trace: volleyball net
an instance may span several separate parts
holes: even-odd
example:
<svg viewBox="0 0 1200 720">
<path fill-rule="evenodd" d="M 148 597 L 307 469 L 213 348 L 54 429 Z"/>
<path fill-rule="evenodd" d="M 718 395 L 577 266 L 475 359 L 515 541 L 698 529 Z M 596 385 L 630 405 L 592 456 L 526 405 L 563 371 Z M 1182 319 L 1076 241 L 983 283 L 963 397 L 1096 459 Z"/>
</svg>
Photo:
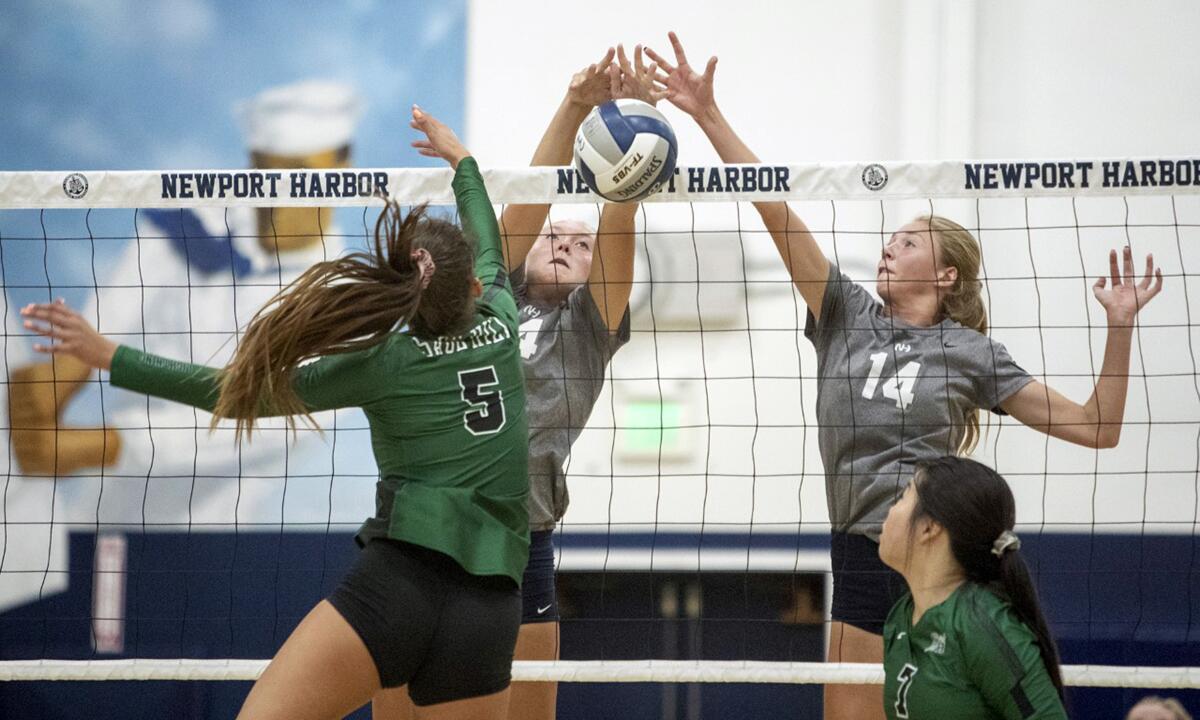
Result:
<svg viewBox="0 0 1200 720">
<path fill-rule="evenodd" d="M 1200 159 L 1179 159 L 685 167 L 638 211 L 630 341 L 613 356 L 599 399 L 566 464 L 572 503 L 556 537 L 564 661 L 515 665 L 517 680 L 775 684 L 883 681 L 880 668 L 822 664 L 830 594 L 829 523 L 817 435 L 815 354 L 803 334 L 806 310 L 751 202 L 788 200 L 841 271 L 873 291 L 881 248 L 894 231 L 919 215 L 942 215 L 968 228 L 979 239 L 990 332 L 1032 376 L 1080 403 L 1092 393 L 1103 357 L 1107 320 L 1090 287 L 1108 272 L 1108 250 L 1130 246 L 1139 270 L 1150 252 L 1166 278 L 1162 296 L 1143 311 L 1135 329 L 1124 427 L 1118 447 L 1099 451 L 1066 444 L 999 416 L 987 417 L 975 456 L 1004 474 L 1018 499 L 1018 530 L 1063 655 L 1069 685 L 1200 688 L 1200 584 L 1195 533 L 1200 516 L 1200 395 L 1190 288 L 1200 263 Z M 5 441 L 0 570 L 0 679 L 252 679 L 303 614 L 331 589 L 356 552 L 349 537 L 373 508 L 375 471 L 365 419 L 357 409 L 317 414 L 323 433 L 302 428 L 293 442 L 282 422 L 265 421 L 251 443 L 235 444 L 228 422 L 210 433 L 207 414 L 113 389 L 94 375 L 36 356 L 16 313 L 23 304 L 63 297 L 116 341 L 194 363 L 225 364 L 254 311 L 309 264 L 369 245 L 383 191 L 407 206 L 427 202 L 452 215 L 449 170 L 355 170 L 0 173 L 0 260 L 5 292 Z M 485 171 L 497 212 L 508 204 L 551 203 L 550 218 L 598 225 L 602 207 L 570 168 Z"/>
</svg>

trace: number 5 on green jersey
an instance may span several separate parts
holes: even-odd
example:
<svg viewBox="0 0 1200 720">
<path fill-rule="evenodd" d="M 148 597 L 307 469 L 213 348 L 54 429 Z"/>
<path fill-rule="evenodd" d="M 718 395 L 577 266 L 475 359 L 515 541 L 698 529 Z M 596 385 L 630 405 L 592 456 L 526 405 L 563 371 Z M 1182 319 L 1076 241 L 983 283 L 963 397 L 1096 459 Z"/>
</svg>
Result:
<svg viewBox="0 0 1200 720">
<path fill-rule="evenodd" d="M 470 407 L 463 414 L 464 425 L 470 433 L 477 436 L 496 433 L 505 425 L 505 415 L 502 391 L 498 388 L 488 389 L 498 385 L 498 380 L 494 366 L 461 371 L 458 374 L 462 400 Z"/>
</svg>

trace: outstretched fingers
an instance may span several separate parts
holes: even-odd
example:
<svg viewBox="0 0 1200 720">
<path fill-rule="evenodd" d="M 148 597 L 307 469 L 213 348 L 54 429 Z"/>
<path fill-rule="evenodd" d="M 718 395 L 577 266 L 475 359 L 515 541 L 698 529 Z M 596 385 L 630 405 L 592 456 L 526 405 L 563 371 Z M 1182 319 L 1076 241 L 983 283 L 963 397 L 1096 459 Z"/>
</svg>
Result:
<svg viewBox="0 0 1200 720">
<path fill-rule="evenodd" d="M 1123 250 L 1123 258 L 1124 281 L 1132 285 L 1134 281 L 1135 273 L 1132 251 L 1130 246 L 1126 245 Z"/>
<path fill-rule="evenodd" d="M 676 57 L 677 63 L 680 66 L 684 66 L 689 64 L 682 45 L 676 33 L 671 30 L 668 34 L 669 39 Z"/>
<path fill-rule="evenodd" d="M 658 66 L 669 74 L 675 72 L 676 68 L 672 64 L 649 47 L 645 48 L 646 55 L 652 60 L 658 64 Z"/>
<path fill-rule="evenodd" d="M 652 62 L 648 69 L 647 76 L 651 80 L 649 93 L 654 102 L 661 100 L 667 97 L 669 93 L 665 87 L 665 83 L 661 84 L 657 82 L 657 64 Z"/>
<path fill-rule="evenodd" d="M 28 304 L 21 312 L 22 316 L 51 323 L 58 325 L 67 324 L 80 316 L 61 301 L 53 303 Z"/>
<path fill-rule="evenodd" d="M 412 107 L 411 116 L 410 127 L 417 130 L 428 134 L 428 117 L 415 103 Z"/>
<path fill-rule="evenodd" d="M 1138 285 L 1140 299 L 1143 304 L 1147 302 L 1158 294 L 1161 290 L 1163 286 L 1163 277 L 1161 269 L 1154 266 L 1153 257 L 1152 253 L 1147 255 L 1144 275 L 1141 281 Z"/>
<path fill-rule="evenodd" d="M 1152 276 L 1154 272 L 1153 259 L 1153 254 L 1151 253 L 1146 256 L 1144 275 L 1142 282 L 1143 287 L 1148 287 Z"/>
<path fill-rule="evenodd" d="M 599 62 L 593 67 L 606 68 L 612 63 L 616 52 L 614 48 L 608 47 L 605 54 Z"/>
<path fill-rule="evenodd" d="M 26 318 L 22 325 L 27 329 L 52 341 L 49 345 L 38 343 L 33 346 L 36 351 L 46 353 L 55 353 L 64 349 L 62 343 L 71 339 L 77 334 L 80 317 L 61 301 L 55 303 L 31 304 L 21 310 L 21 315 Z"/>
<path fill-rule="evenodd" d="M 624 50 L 623 44 L 618 44 L 617 49 L 617 54 L 618 64 L 621 72 L 629 75 L 633 75 L 634 70 Z"/>
</svg>

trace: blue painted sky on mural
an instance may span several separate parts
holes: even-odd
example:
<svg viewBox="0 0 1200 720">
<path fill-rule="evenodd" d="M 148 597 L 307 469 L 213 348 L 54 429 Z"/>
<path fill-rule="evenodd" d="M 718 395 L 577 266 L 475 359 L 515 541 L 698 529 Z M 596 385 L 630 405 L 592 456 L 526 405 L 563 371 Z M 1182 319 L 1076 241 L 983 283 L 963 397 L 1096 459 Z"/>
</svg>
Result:
<svg viewBox="0 0 1200 720">
<path fill-rule="evenodd" d="M 440 161 L 420 156 L 408 144 L 417 134 L 408 127 L 409 108 L 415 101 L 460 130 L 465 117 L 466 0 L 441 2 L 362 0 L 339 2 L 251 2 L 222 0 L 7 0 L 0 12 L 0 66 L 10 70 L 0 76 L 0 170 L 98 170 L 236 168 L 248 166 L 248 154 L 233 112 L 234 105 L 269 87 L 307 79 L 330 79 L 353 85 L 362 98 L 366 109 L 354 142 L 352 164 L 362 167 L 436 166 Z M 9 301 L 19 304 L 61 295 L 74 304 L 81 304 L 94 275 L 120 253 L 124 241 L 91 242 L 89 238 L 130 232 L 129 211 L 76 212 L 0 212 L 0 267 Z M 340 210 L 341 223 L 363 224 Z M 45 243 L 41 237 L 80 239 Z"/>
<path fill-rule="evenodd" d="M 234 104 L 269 86 L 310 78 L 334 79 L 354 85 L 365 100 L 367 112 L 356 141 L 354 163 L 361 166 L 433 165 L 409 149 L 408 107 L 416 101 L 461 129 L 464 105 L 466 1 L 439 2 L 355 0 L 344 2 L 241 2 L 233 0 L 181 0 L 146 2 L 139 0 L 7 0 L 0 19 L 0 96 L 0 168 L 9 170 L 110 169 L 241 167 L 247 163 L 243 142 L 231 111 Z"/>
</svg>

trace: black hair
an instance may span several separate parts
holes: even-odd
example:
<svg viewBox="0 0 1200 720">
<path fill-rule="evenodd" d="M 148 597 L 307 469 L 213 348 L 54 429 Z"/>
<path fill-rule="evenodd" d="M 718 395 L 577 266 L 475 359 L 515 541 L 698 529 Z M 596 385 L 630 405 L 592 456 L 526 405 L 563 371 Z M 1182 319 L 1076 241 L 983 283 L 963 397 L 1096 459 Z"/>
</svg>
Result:
<svg viewBox="0 0 1200 720">
<path fill-rule="evenodd" d="M 996 554 L 997 541 L 1005 531 L 1013 531 L 1016 517 L 1015 499 L 1006 481 L 996 471 L 976 461 L 960 457 L 946 456 L 934 460 L 919 462 L 914 477 L 916 500 L 910 522 L 929 517 L 948 532 L 952 554 L 965 573 L 967 580 L 986 588 L 1011 605 L 1020 620 L 1034 633 L 1050 679 L 1062 698 L 1063 690 L 1058 651 L 1044 616 L 1027 566 L 1018 548 L 1010 546 Z"/>
</svg>

